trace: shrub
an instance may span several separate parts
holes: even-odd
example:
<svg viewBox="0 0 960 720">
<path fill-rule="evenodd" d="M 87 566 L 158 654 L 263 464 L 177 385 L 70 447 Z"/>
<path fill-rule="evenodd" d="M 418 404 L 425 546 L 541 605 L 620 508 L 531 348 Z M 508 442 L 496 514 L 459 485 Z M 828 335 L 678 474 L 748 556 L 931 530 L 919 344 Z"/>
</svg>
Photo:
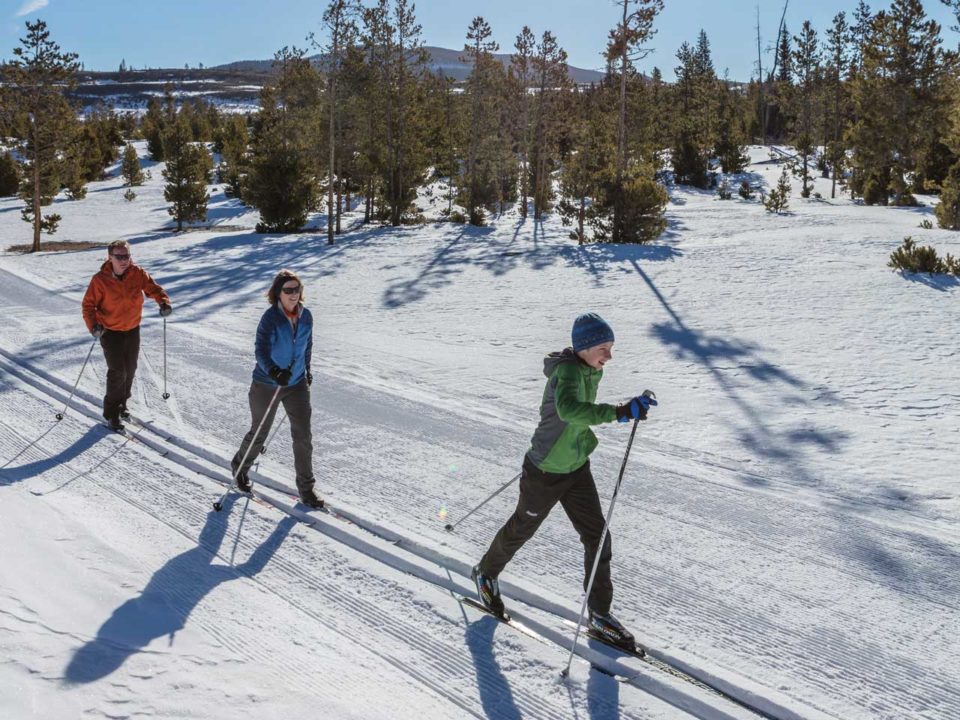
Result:
<svg viewBox="0 0 960 720">
<path fill-rule="evenodd" d="M 728 200 L 732 198 L 732 191 L 729 186 L 726 180 L 720 182 L 717 190 L 717 194 L 720 200 Z"/>
<path fill-rule="evenodd" d="M 920 222 L 919 227 L 922 229 L 933 229 L 933 223 L 929 219 L 925 219 Z"/>
<path fill-rule="evenodd" d="M 960 262 L 948 254 L 946 259 L 941 259 L 933 247 L 916 245 L 912 238 L 908 236 L 904 240 L 902 245 L 891 254 L 888 266 L 898 270 L 916 273 L 941 274 L 951 274 L 955 276 L 960 276 Z"/>
<path fill-rule="evenodd" d="M 740 186 L 738 192 L 741 198 L 748 200 L 754 200 L 755 194 L 748 181 L 744 180 L 745 181 L 741 181 Z"/>
<path fill-rule="evenodd" d="M 136 193 L 131 189 L 133 188 L 128 188 L 123 196 L 125 200 L 129 202 L 133 201 L 137 197 Z"/>
<path fill-rule="evenodd" d="M 791 186 L 788 177 L 788 170 L 784 168 L 776 187 L 772 189 L 764 203 L 765 208 L 770 212 L 778 214 L 789 208 L 789 197 L 791 190 Z"/>
</svg>

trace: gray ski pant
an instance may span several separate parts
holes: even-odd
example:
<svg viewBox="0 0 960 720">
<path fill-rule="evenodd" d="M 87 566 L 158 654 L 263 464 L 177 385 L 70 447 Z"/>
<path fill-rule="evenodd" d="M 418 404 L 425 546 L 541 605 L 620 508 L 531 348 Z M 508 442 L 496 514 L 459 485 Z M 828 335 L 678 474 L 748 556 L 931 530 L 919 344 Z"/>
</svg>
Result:
<svg viewBox="0 0 960 720">
<path fill-rule="evenodd" d="M 557 502 L 559 502 L 579 535 L 584 549 L 584 569 L 583 588 L 586 589 L 605 522 L 598 494 L 588 461 L 580 468 L 570 473 L 560 474 L 543 472 L 525 456 L 520 481 L 520 494 L 516 510 L 496 535 L 487 552 L 480 561 L 480 571 L 496 578 L 514 555 L 535 533 Z M 613 594 L 610 565 L 612 554 L 611 536 L 608 532 L 588 602 L 590 609 L 605 614 L 609 612 Z"/>
<path fill-rule="evenodd" d="M 270 407 L 270 412 L 257 437 L 253 436 L 278 386 L 252 381 L 248 394 L 252 420 L 250 429 L 246 434 L 234 459 L 234 464 L 239 464 L 247 452 L 247 448 L 252 444 L 242 471 L 247 472 L 259 455 L 271 429 L 279 404 L 283 405 L 289 419 L 292 440 L 297 489 L 302 494 L 306 491 L 312 489 L 315 482 L 312 465 L 312 453 L 311 408 L 309 387 L 305 378 L 297 385 L 281 387 L 277 401 Z"/>
</svg>

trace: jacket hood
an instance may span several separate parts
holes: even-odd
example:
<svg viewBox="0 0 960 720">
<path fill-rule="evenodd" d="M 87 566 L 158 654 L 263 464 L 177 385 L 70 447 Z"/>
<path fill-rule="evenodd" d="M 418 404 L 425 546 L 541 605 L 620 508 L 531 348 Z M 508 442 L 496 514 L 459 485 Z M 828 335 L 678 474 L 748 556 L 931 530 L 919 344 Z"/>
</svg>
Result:
<svg viewBox="0 0 960 720">
<path fill-rule="evenodd" d="M 544 359 L 544 375 L 549 378 L 560 364 L 580 362 L 572 347 L 568 347 L 563 350 L 549 353 Z"/>
</svg>

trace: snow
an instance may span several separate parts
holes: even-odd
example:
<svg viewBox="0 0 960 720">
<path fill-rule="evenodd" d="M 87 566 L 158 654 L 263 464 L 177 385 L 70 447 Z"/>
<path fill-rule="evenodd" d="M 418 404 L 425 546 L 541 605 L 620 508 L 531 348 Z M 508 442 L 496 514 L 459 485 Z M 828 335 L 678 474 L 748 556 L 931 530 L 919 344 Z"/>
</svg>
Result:
<svg viewBox="0 0 960 720">
<path fill-rule="evenodd" d="M 615 612 L 656 654 L 778 718 L 949 718 L 959 716 L 960 514 L 956 476 L 960 430 L 960 287 L 955 280 L 893 273 L 885 261 L 906 236 L 960 256 L 957 234 L 918 228 L 933 209 L 868 207 L 830 196 L 830 180 L 815 179 L 822 200 L 799 198 L 796 178 L 788 213 L 772 216 L 756 201 L 720 201 L 710 192 L 671 187 L 667 232 L 646 247 L 576 246 L 554 217 L 539 226 L 510 212 L 482 229 L 438 223 L 396 229 L 360 227 L 358 211 L 346 218 L 353 230 L 328 247 L 323 233 L 257 235 L 257 215 L 212 188 L 210 226 L 174 234 L 162 195 L 161 165 L 143 162 L 153 176 L 130 203 L 117 176 L 92 185 L 85 201 L 57 200 L 61 241 L 131 240 L 134 257 L 170 292 L 175 308 L 167 326 L 168 402 L 163 402 L 163 325 L 148 301 L 133 409 L 148 424 L 132 442 L 95 425 L 106 368 L 95 348 L 66 419 L 56 423 L 91 344 L 80 321 L 79 302 L 103 250 L 0 256 L 0 526 L 0 717 L 298 717 L 322 707 L 323 717 L 756 718 L 731 702 L 638 663 L 584 647 L 567 682 L 559 681 L 580 603 L 581 548 L 563 513 L 557 509 L 500 578 L 514 614 L 548 640 L 543 643 L 460 606 L 449 591 L 470 592 L 468 573 L 516 502 L 514 485 L 449 533 L 443 531 L 515 475 L 532 432 L 543 384 L 541 356 L 566 344 L 573 316 L 592 309 L 609 321 L 618 337 L 599 395 L 614 402 L 651 387 L 662 403 L 638 431 L 613 520 Z M 314 444 L 319 489 L 342 518 L 292 508 L 292 458 L 285 425 L 260 462 L 261 504 L 231 497 L 222 514 L 209 509 L 227 481 L 226 462 L 250 424 L 246 401 L 254 332 L 269 280 L 281 266 L 300 272 L 315 319 Z M 625 425 L 600 427 L 592 468 L 606 508 L 627 442 Z M 0 199 L 0 246 L 29 241 L 16 199 Z M 773 187 L 782 170 L 766 148 L 753 148 L 744 178 Z M 433 219 L 448 202 L 440 189 L 417 200 Z M 584 658 L 630 679 L 624 683 L 593 669 Z"/>
</svg>

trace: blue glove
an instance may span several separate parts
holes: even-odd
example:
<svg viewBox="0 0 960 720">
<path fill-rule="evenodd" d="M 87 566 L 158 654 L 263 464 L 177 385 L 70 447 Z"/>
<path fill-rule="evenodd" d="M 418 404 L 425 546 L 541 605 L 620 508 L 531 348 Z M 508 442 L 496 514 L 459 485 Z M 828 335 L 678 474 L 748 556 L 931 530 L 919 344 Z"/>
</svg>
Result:
<svg viewBox="0 0 960 720">
<path fill-rule="evenodd" d="M 638 419 L 644 422 L 647 418 L 647 413 L 651 406 L 655 406 L 658 404 L 652 391 L 647 390 L 641 395 L 635 397 L 627 403 L 617 406 L 616 410 L 618 422 L 624 423 Z"/>
</svg>

